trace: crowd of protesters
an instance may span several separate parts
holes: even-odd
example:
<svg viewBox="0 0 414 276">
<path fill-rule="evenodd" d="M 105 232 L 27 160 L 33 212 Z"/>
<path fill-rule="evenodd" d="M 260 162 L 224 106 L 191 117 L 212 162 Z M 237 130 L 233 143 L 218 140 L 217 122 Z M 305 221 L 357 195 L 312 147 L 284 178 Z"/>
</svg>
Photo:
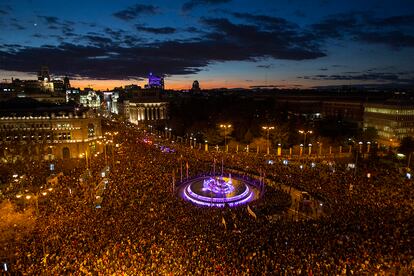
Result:
<svg viewBox="0 0 414 276">
<path fill-rule="evenodd" d="M 414 230 L 413 207 L 414 191 L 412 182 L 393 167 L 376 162 L 360 162 L 356 173 L 345 164 L 321 162 L 313 166 L 304 162 L 302 168 L 295 162 L 285 165 L 280 162 L 270 164 L 260 154 L 207 152 L 177 144 L 168 144 L 175 152 L 163 152 L 155 145 L 161 142 L 155 136 L 118 123 L 115 127 L 119 134 L 114 140 L 120 146 L 108 154 L 115 154 L 110 166 L 109 183 L 103 195 L 104 199 L 99 209 L 94 205 L 95 187 L 101 179 L 100 172 L 106 164 L 102 154 L 90 160 L 90 178 L 79 180 L 86 166 L 81 163 L 65 171 L 51 195 L 39 203 L 39 214 L 36 218 L 36 229 L 24 241 L 14 247 L 2 247 L 12 251 L 7 254 L 10 270 L 30 275 L 45 273 L 56 275 L 80 274 L 95 275 L 261 275 L 269 274 L 286 275 L 408 275 L 414 273 Z M 264 176 L 281 184 L 305 191 L 322 200 L 326 206 L 325 215 L 315 219 L 294 221 L 281 215 L 279 220 L 270 222 L 261 211 L 260 204 L 270 207 L 287 198 L 285 193 L 277 193 L 252 204 L 251 208 L 256 212 L 257 218 L 251 217 L 244 206 L 233 208 L 202 208 L 182 200 L 172 188 L 173 177 L 180 183 L 181 171 L 187 177 L 187 164 L 190 177 L 212 171 L 214 161 L 220 167 L 222 159 L 225 168 Z M 27 171 L 28 177 L 36 177 L 36 170 Z M 22 170 L 31 165 L 26 163 Z"/>
</svg>

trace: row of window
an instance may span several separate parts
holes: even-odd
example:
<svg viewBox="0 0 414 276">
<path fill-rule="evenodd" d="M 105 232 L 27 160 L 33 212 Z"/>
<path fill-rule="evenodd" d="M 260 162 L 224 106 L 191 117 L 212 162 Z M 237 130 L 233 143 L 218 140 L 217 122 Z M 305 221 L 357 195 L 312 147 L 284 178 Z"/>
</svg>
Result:
<svg viewBox="0 0 414 276">
<path fill-rule="evenodd" d="M 375 119 L 379 119 L 397 121 L 414 121 L 414 115 L 391 115 L 376 113 L 366 113 L 365 112 L 364 117 L 365 120 L 369 118 Z"/>
<path fill-rule="evenodd" d="M 71 140 L 72 137 L 70 132 L 63 132 L 59 133 L 47 133 L 35 134 L 23 135 L 25 134 L 6 135 L 0 136 L 0 140 L 7 141 L 32 141 L 53 140 Z"/>
<path fill-rule="evenodd" d="M 0 125 L 0 129 L 8 130 L 15 129 L 24 129 L 31 128 L 35 129 L 42 128 L 49 128 L 52 126 L 49 124 L 35 123 L 37 124 L 4 124 Z"/>
<path fill-rule="evenodd" d="M 378 113 L 382 114 L 399 115 L 414 115 L 414 109 L 398 109 L 384 108 L 370 107 L 366 107 L 365 110 L 365 112 Z"/>
<path fill-rule="evenodd" d="M 69 123 L 60 123 L 56 125 L 58 129 L 59 127 L 60 129 L 63 128 L 70 128 L 73 126 Z"/>
</svg>

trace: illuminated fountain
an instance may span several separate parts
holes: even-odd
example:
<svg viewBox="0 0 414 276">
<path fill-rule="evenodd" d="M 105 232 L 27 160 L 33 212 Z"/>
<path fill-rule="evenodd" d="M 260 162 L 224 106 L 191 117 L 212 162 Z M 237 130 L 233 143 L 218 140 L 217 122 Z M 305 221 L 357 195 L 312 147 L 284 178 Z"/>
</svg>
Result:
<svg viewBox="0 0 414 276">
<path fill-rule="evenodd" d="M 204 176 L 193 179 L 186 182 L 181 185 L 180 195 L 186 200 L 198 205 L 214 207 L 224 207 L 227 205 L 231 207 L 247 203 L 255 199 L 258 195 L 257 188 L 251 183 L 245 179 L 229 175 L 229 177 L 217 176 Z"/>
<path fill-rule="evenodd" d="M 218 178 L 214 177 L 211 177 L 203 181 L 203 191 L 209 191 L 218 194 L 227 194 L 233 191 L 234 191 L 234 186 L 232 185 L 231 174 L 228 181 L 225 181 L 222 176 Z"/>
</svg>

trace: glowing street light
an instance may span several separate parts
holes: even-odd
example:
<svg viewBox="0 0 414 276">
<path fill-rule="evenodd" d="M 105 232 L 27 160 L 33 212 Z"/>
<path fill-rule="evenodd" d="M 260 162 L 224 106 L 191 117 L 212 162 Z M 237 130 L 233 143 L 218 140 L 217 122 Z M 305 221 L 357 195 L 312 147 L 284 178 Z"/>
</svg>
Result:
<svg viewBox="0 0 414 276">
<path fill-rule="evenodd" d="M 273 126 L 262 126 L 262 130 L 263 129 L 267 131 L 267 154 L 271 153 L 270 152 L 269 145 L 270 144 L 269 141 L 270 143 L 269 138 L 269 132 L 270 130 L 274 130 L 276 128 Z"/>
<path fill-rule="evenodd" d="M 227 131 L 227 129 L 229 129 L 233 126 L 230 124 L 220 124 L 220 128 L 223 128 L 224 130 L 225 146 L 226 152 L 228 151 L 226 139 Z"/>
<path fill-rule="evenodd" d="M 311 130 L 306 131 L 304 130 L 300 130 L 298 131 L 299 133 L 304 135 L 304 141 L 303 145 L 306 145 L 306 138 L 307 134 L 311 134 L 314 132 Z"/>
</svg>

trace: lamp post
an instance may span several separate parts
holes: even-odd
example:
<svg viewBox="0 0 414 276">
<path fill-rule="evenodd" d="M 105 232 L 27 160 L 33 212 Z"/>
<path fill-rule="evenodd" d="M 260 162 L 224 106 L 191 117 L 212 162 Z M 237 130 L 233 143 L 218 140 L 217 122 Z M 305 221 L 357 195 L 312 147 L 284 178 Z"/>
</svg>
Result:
<svg viewBox="0 0 414 276">
<path fill-rule="evenodd" d="M 105 133 L 110 136 L 110 140 L 106 140 L 105 138 L 105 154 L 106 166 L 107 164 L 106 147 L 107 144 L 110 144 L 111 146 L 112 163 L 113 165 L 114 163 L 114 147 L 113 145 L 115 136 L 119 135 L 118 134 L 118 132 L 107 132 L 109 133 Z M 148 126 L 150 127 L 152 131 L 152 125 Z"/>
<path fill-rule="evenodd" d="M 225 149 L 226 153 L 228 151 L 227 146 L 226 137 L 227 133 L 227 129 L 231 128 L 233 126 L 230 124 L 222 124 L 221 123 L 220 128 L 224 128 L 224 133 L 225 145 Z"/>
<path fill-rule="evenodd" d="M 32 197 L 35 201 L 36 215 L 38 218 L 40 214 L 39 209 L 39 205 L 38 200 L 40 195 L 46 196 L 48 194 L 47 190 L 48 192 L 52 192 L 53 188 L 49 188 L 46 190 L 40 191 L 38 191 L 34 194 L 30 195 L 30 194 L 25 195 L 21 194 L 17 194 L 16 197 L 17 199 L 23 198 L 23 200 L 27 200 L 29 201 Z M 41 238 L 42 244 L 42 248 L 43 254 L 44 256 L 46 252 L 45 248 L 45 244 L 43 238 Z M 26 191 L 27 193 L 27 190 Z"/>
<path fill-rule="evenodd" d="M 276 128 L 273 126 L 262 126 L 262 129 L 266 130 L 267 134 L 267 152 L 268 156 L 270 152 L 269 143 L 270 145 L 269 141 L 270 143 L 269 136 L 269 132 L 270 130 L 274 130 Z"/>
<path fill-rule="evenodd" d="M 21 198 L 24 200 L 28 200 L 28 201 L 33 198 L 35 201 L 36 215 L 39 216 L 39 207 L 38 200 L 40 195 L 46 196 L 48 194 L 47 191 L 51 192 L 53 189 L 54 188 L 49 188 L 49 189 L 41 191 L 39 191 L 33 194 L 25 194 L 27 195 L 22 194 L 18 194 L 17 193 L 16 198 L 20 199 Z M 27 190 L 26 191 L 27 193 Z"/>
<path fill-rule="evenodd" d="M 84 152 L 86 153 L 83 153 L 79 154 L 79 158 L 81 158 L 85 157 L 85 165 L 87 170 L 89 169 L 88 160 L 87 151 Z M 99 141 L 98 143 L 100 143 Z"/>
<path fill-rule="evenodd" d="M 311 134 L 314 132 L 311 130 L 306 130 L 308 131 L 304 130 L 300 130 L 298 131 L 299 133 L 304 135 L 304 141 L 303 145 L 306 145 L 306 138 L 307 134 Z"/>
</svg>

